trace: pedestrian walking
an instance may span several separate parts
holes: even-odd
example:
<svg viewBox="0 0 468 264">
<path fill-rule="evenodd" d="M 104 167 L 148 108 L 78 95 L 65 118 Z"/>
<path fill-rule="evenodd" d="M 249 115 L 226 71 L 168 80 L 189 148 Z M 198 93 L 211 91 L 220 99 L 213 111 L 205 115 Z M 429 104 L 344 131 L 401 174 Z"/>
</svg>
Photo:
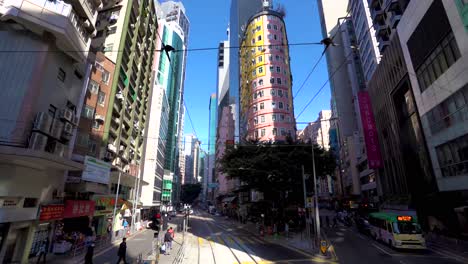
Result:
<svg viewBox="0 0 468 264">
<path fill-rule="evenodd" d="M 173 241 L 175 237 L 175 233 L 172 227 L 170 227 L 168 231 L 171 235 L 172 239 Z M 170 246 L 170 250 L 172 250 L 172 242 L 171 240 Z"/>
<path fill-rule="evenodd" d="M 165 255 L 170 255 L 170 251 L 172 247 L 172 242 L 173 238 L 170 232 L 168 231 L 171 229 L 168 229 L 164 236 L 164 241 L 165 249 Z"/>
<path fill-rule="evenodd" d="M 127 264 L 126 257 L 126 253 L 127 247 L 126 243 L 126 239 L 125 236 L 120 244 L 118 251 L 118 255 L 119 259 L 118 258 L 117 264 L 118 264 L 123 260 L 124 263 Z"/>
<path fill-rule="evenodd" d="M 85 264 L 93 264 L 93 260 L 94 250 L 95 245 L 96 244 L 92 243 L 87 247 L 87 251 L 85 257 Z"/>
<path fill-rule="evenodd" d="M 43 257 L 43 263 L 46 263 L 46 257 L 49 247 L 49 239 L 47 238 L 43 240 L 41 244 L 38 252 L 37 255 L 38 256 L 37 263 L 40 263 L 41 258 Z"/>
</svg>

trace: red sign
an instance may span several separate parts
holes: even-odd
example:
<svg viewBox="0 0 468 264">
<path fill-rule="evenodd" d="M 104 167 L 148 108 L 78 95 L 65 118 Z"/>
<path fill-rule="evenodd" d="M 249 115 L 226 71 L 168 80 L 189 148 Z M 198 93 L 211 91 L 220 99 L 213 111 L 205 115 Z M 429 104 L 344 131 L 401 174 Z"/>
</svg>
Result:
<svg viewBox="0 0 468 264">
<path fill-rule="evenodd" d="M 60 205 L 51 205 L 41 206 L 40 211 L 39 220 L 42 221 L 58 220 L 63 219 L 64 211 L 65 208 L 63 204 L 58 204 Z"/>
<path fill-rule="evenodd" d="M 358 93 L 359 105 L 364 136 L 366 147 L 368 161 L 369 167 L 373 169 L 382 167 L 382 162 L 379 144 L 377 136 L 377 132 L 369 95 L 367 91 L 362 91 Z"/>
<path fill-rule="evenodd" d="M 94 201 L 84 200 L 66 200 L 65 205 L 64 218 L 72 218 L 84 216 L 92 216 L 94 213 L 95 207 L 95 203 Z"/>
</svg>

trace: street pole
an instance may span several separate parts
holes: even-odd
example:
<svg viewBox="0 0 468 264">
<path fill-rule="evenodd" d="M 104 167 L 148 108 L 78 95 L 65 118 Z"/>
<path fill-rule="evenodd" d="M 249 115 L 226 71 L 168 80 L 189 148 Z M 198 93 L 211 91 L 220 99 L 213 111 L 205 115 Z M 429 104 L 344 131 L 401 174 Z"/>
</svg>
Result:
<svg viewBox="0 0 468 264">
<path fill-rule="evenodd" d="M 119 174 L 117 188 L 115 196 L 115 200 L 114 205 L 113 214 L 112 231 L 113 229 L 112 235 L 114 241 L 115 238 L 115 233 L 114 226 L 116 219 L 116 213 L 118 201 L 118 197 L 120 185 L 121 177 L 121 172 L 119 169 Z"/>
<path fill-rule="evenodd" d="M 312 158 L 313 172 L 314 192 L 315 211 L 315 215 L 316 235 L 317 242 L 320 241 L 320 221 L 319 214 L 318 201 L 317 184 L 316 173 L 315 164 L 314 151 L 313 142 L 311 139 Z"/>
<path fill-rule="evenodd" d="M 304 209 L 306 213 L 306 232 L 307 238 L 310 238 L 310 228 L 309 219 L 309 215 L 306 208 L 307 206 L 307 202 L 306 185 L 305 180 L 304 165 L 302 165 L 302 178 L 303 184 L 304 202 Z"/>
<path fill-rule="evenodd" d="M 141 174 L 141 169 L 139 169 L 136 187 L 135 201 L 135 203 L 133 207 L 132 221 L 131 225 L 132 229 L 132 233 L 136 232 L 135 231 L 136 216 L 137 202 L 138 197 L 139 199 L 140 191 L 139 193 L 140 188 L 140 184 L 141 184 L 140 180 L 142 175 Z"/>
</svg>

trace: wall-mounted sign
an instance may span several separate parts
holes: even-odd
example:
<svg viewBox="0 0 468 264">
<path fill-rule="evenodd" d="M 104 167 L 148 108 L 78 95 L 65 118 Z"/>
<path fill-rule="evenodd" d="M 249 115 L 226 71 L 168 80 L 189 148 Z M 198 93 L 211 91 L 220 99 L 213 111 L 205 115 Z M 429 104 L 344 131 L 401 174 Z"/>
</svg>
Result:
<svg viewBox="0 0 468 264">
<path fill-rule="evenodd" d="M 40 221 L 44 221 L 57 220 L 63 219 L 65 208 L 66 207 L 62 204 L 57 204 L 59 205 L 49 205 L 41 206 L 40 210 L 39 219 Z"/>
<path fill-rule="evenodd" d="M 83 172 L 82 173 L 82 180 L 93 182 L 95 182 L 105 184 L 109 184 L 111 164 L 105 162 L 101 160 L 89 156 L 85 156 L 85 158 L 84 162 L 85 168 Z"/>
<path fill-rule="evenodd" d="M 366 148 L 367 155 L 368 159 L 369 168 L 373 169 L 377 168 L 381 168 L 383 166 L 381 157 L 380 146 L 378 141 L 377 132 L 375 121 L 372 109 L 371 102 L 368 92 L 364 91 L 360 91 L 358 94 L 358 98 L 361 117 Z"/>
<path fill-rule="evenodd" d="M 0 208 L 13 208 L 17 207 L 21 200 L 19 197 L 2 197 L 4 198 L 0 198 Z"/>
<path fill-rule="evenodd" d="M 84 200 L 67 200 L 65 203 L 64 218 L 72 218 L 84 216 L 91 216 L 94 214 L 95 208 L 95 203 L 94 201 Z"/>
</svg>

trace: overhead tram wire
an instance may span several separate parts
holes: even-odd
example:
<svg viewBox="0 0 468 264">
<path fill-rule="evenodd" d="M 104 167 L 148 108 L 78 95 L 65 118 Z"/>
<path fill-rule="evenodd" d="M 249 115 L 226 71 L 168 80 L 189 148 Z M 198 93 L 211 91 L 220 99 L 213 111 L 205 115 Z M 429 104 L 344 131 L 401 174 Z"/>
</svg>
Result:
<svg viewBox="0 0 468 264">
<path fill-rule="evenodd" d="M 0 53 L 59 53 L 64 52 L 71 53 L 75 52 L 76 53 L 80 53 L 91 52 L 91 49 L 87 50 L 0 50 Z M 297 43 L 282 44 L 262 45 L 250 45 L 242 46 L 244 48 L 248 48 L 269 47 L 267 46 L 276 47 L 284 47 L 301 46 L 320 45 L 324 44 L 320 42 L 299 42 Z M 171 52 L 191 52 L 219 50 L 219 47 L 204 47 L 200 48 L 196 48 L 178 49 L 171 50 Z M 107 50 L 106 53 L 110 53 L 115 52 L 119 53 L 124 52 L 123 48 L 118 50 Z M 226 46 L 222 49 L 240 49 L 241 46 Z M 152 51 L 157 52 L 161 52 L 165 49 L 153 49 Z M 138 50 L 146 52 L 150 49 L 143 48 Z M 129 51 L 135 51 L 138 49 L 132 49 Z M 160 39 L 159 33 L 157 34 Z"/>
</svg>

